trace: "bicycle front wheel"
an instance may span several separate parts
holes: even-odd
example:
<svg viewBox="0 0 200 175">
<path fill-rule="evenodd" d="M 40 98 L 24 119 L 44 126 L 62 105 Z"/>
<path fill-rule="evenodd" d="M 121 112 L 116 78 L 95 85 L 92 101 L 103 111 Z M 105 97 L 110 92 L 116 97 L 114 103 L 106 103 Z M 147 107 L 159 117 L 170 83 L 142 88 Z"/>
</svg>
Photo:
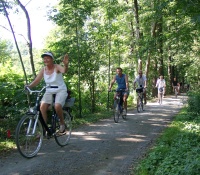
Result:
<svg viewBox="0 0 200 175">
<path fill-rule="evenodd" d="M 28 114 L 24 116 L 23 116 L 19 122 L 16 129 L 15 135 L 15 139 L 17 147 L 18 150 L 21 155 L 26 158 L 31 158 L 35 156 L 39 151 L 42 145 L 43 137 L 43 128 L 41 123 L 39 119 L 38 120 L 39 116 L 37 115 Z"/>
<path fill-rule="evenodd" d="M 119 104 L 118 103 L 116 99 L 114 102 L 114 122 L 117 123 L 118 123 L 120 114 Z"/>
<path fill-rule="evenodd" d="M 143 110 L 143 106 L 142 99 L 139 97 L 138 96 L 137 103 L 137 109 L 138 113 L 142 111 Z"/>
<path fill-rule="evenodd" d="M 122 117 L 125 121 L 126 119 L 127 113 L 126 109 L 123 108 L 122 111 Z"/>
<path fill-rule="evenodd" d="M 175 89 L 175 97 L 177 98 L 178 91 Z"/>
<path fill-rule="evenodd" d="M 161 106 L 162 102 L 163 93 L 160 93 L 159 96 L 159 103 Z"/>
<path fill-rule="evenodd" d="M 57 129 L 58 129 L 55 134 L 54 136 L 56 141 L 59 146 L 64 146 L 68 144 L 70 140 L 71 135 L 72 127 L 71 115 L 66 111 L 63 111 L 63 113 L 65 124 L 65 131 L 62 133 L 59 132 L 59 122 L 57 126 L 58 126 Z"/>
</svg>

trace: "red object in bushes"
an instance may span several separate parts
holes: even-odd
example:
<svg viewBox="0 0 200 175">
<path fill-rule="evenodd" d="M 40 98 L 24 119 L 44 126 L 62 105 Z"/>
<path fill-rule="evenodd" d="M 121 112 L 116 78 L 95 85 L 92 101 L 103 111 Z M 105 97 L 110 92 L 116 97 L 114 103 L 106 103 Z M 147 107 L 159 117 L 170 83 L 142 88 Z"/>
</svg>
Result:
<svg viewBox="0 0 200 175">
<path fill-rule="evenodd" d="M 10 130 L 7 130 L 7 138 L 10 138 L 11 137 L 11 133 Z"/>
</svg>

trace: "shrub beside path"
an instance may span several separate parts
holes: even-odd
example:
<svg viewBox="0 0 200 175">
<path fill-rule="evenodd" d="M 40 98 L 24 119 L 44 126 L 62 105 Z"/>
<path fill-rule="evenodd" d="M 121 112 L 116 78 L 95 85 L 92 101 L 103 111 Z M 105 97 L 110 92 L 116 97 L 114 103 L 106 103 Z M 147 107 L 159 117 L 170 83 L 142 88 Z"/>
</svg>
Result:
<svg viewBox="0 0 200 175">
<path fill-rule="evenodd" d="M 139 113 L 135 110 L 129 110 L 127 116 L 127 120 L 120 119 L 118 124 L 114 123 L 113 117 L 105 119 L 93 124 L 83 126 L 73 130 L 71 139 L 69 145 L 61 148 L 56 143 L 54 139 L 44 140 L 42 148 L 36 157 L 29 159 L 23 158 L 16 150 L 11 154 L 9 156 L 0 158 L 0 175 L 57 175 L 61 174 L 74 175 L 129 175 L 133 167 L 137 164 L 138 160 L 144 156 L 147 151 L 153 144 L 155 140 L 163 130 L 165 128 L 169 125 L 173 118 L 183 106 L 186 101 L 186 96 L 182 95 L 176 99 L 174 96 L 168 96 L 163 99 L 163 104 L 161 105 L 155 102 L 149 103 L 145 106 L 145 111 Z"/>
</svg>

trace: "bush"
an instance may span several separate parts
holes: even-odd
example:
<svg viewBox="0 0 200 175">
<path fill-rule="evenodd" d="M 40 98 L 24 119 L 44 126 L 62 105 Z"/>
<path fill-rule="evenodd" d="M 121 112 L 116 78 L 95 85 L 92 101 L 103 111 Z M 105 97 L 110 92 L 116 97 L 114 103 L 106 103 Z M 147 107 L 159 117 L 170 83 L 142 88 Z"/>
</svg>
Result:
<svg viewBox="0 0 200 175">
<path fill-rule="evenodd" d="M 195 115 L 200 115 L 200 107 L 199 109 L 200 103 L 200 92 L 196 91 L 191 91 L 193 92 L 188 93 L 188 112 L 189 112 Z"/>
</svg>

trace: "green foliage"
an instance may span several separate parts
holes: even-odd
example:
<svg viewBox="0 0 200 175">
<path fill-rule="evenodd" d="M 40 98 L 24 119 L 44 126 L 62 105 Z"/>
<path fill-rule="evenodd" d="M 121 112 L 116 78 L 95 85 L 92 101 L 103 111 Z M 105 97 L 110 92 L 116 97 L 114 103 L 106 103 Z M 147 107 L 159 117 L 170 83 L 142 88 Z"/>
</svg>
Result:
<svg viewBox="0 0 200 175">
<path fill-rule="evenodd" d="M 199 145 L 200 137 L 200 120 L 195 116 L 191 117 L 190 114 L 187 114 L 187 108 L 184 108 L 176 117 L 172 124 L 165 131 L 154 146 L 150 151 L 146 157 L 140 163 L 136 169 L 135 174 L 142 175 L 172 175 L 170 174 L 176 175 L 181 174 L 185 175 L 192 174 L 199 174 L 200 170 L 200 160 L 199 155 L 200 149 Z"/>
<path fill-rule="evenodd" d="M 188 112 L 189 112 L 194 115 L 200 115 L 200 106 L 199 108 L 200 104 L 200 92 L 198 91 L 192 91 L 188 93 Z"/>
<path fill-rule="evenodd" d="M 5 62 L 3 66 L 1 63 L 0 67 L 1 71 L 0 76 L 0 88 L 1 90 L 0 97 L 0 139 L 1 141 L 5 141 L 7 130 L 10 130 L 12 135 L 13 135 L 15 131 L 15 127 L 21 115 L 25 110 L 26 106 L 26 97 L 22 92 L 22 91 L 24 87 L 24 81 L 22 76 L 18 74 L 14 73 L 18 71 L 13 70 L 10 66 L 13 66 L 10 64 L 5 64 Z"/>
<path fill-rule="evenodd" d="M 10 58 L 11 52 L 10 54 L 11 50 L 10 51 L 11 44 L 8 42 L 10 41 L 3 40 L 2 41 L 0 37 L 0 63 L 4 63 L 8 61 Z"/>
</svg>

